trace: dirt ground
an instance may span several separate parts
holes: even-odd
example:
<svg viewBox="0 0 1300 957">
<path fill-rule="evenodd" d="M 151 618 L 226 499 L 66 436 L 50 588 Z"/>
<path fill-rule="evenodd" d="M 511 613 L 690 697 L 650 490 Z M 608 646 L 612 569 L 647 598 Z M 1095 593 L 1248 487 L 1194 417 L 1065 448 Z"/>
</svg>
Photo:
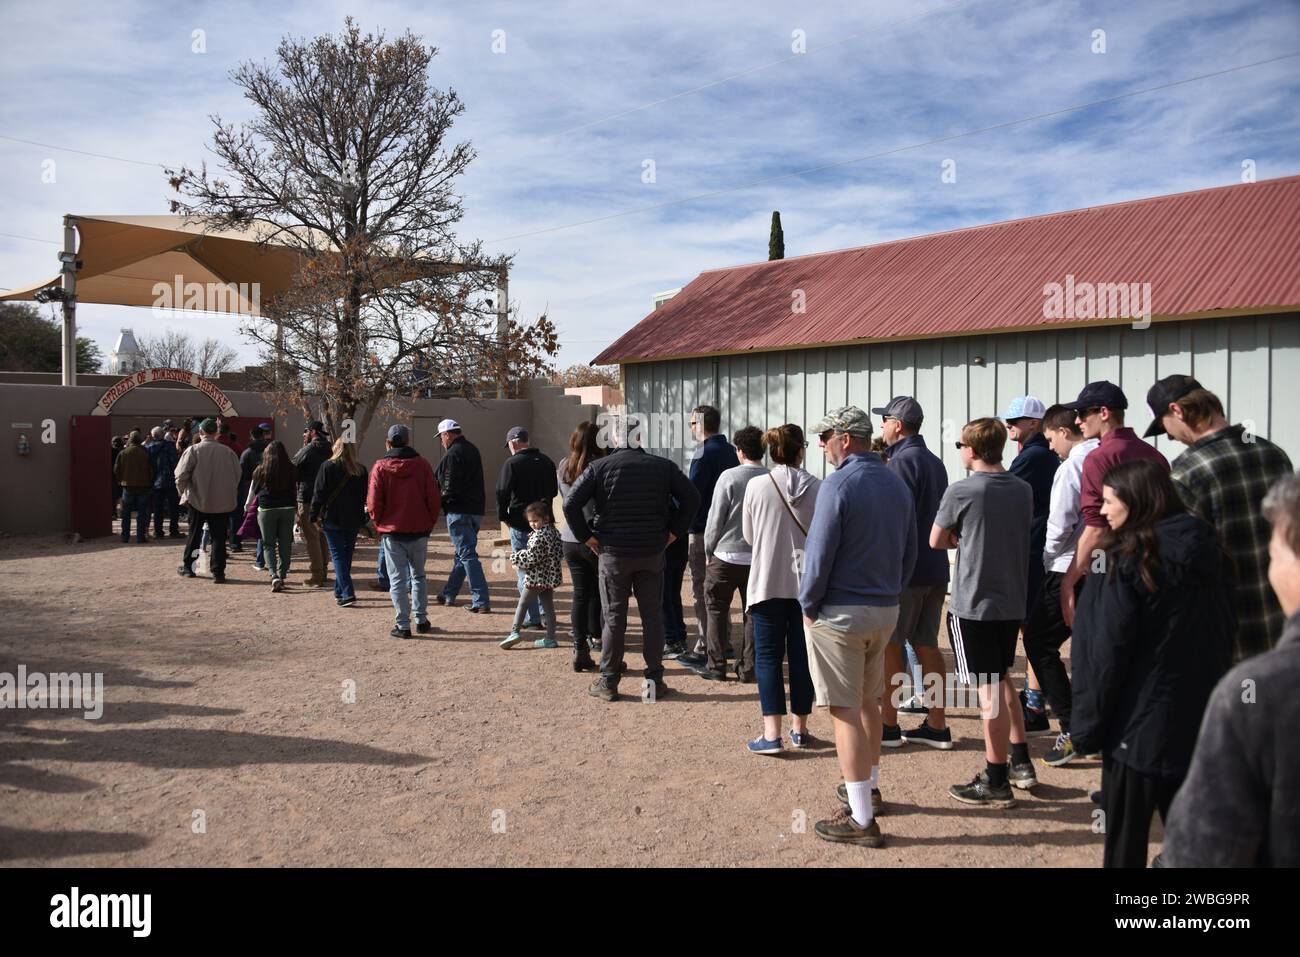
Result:
<svg viewBox="0 0 1300 957">
<path fill-rule="evenodd" d="M 62 538 L 0 538 L 0 672 L 103 672 L 105 706 L 100 720 L 86 720 L 80 711 L 0 709 L 0 862 L 10 865 L 237 865 L 1098 866 L 1102 857 L 1087 791 L 1100 785 L 1100 762 L 1086 761 L 1055 769 L 1036 763 L 1041 785 L 1006 812 L 962 806 L 946 793 L 982 768 L 983 748 L 976 711 L 951 713 L 956 748 L 946 753 L 915 745 L 885 752 L 882 763 L 884 849 L 832 846 L 814 837 L 812 824 L 836 808 L 837 763 L 832 745 L 779 758 L 752 757 L 742 746 L 762 728 L 755 685 L 703 681 L 672 661 L 665 663 L 673 696 L 653 704 L 641 701 L 638 623 L 629 624 L 629 672 L 615 704 L 585 694 L 591 675 L 572 672 L 567 641 L 568 587 L 559 598 L 561 649 L 499 651 L 514 606 L 515 584 L 509 567 L 486 558 L 495 611 L 490 617 L 468 614 L 466 592 L 457 607 L 430 606 L 437 633 L 406 642 L 388 637 L 393 612 L 387 594 L 361 590 L 357 607 L 338 609 L 330 592 L 301 588 L 305 559 L 299 546 L 287 591 L 272 595 L 249 550 L 231 557 L 227 585 L 176 576 L 181 541 L 123 545 L 115 537 L 76 544 Z M 452 553 L 444 528 L 429 547 L 431 594 L 445 579 Z M 376 546 L 363 538 L 356 558 L 358 582 L 374 573 Z M 810 730 L 824 742 L 830 738 L 830 717 L 815 712 Z M 1051 746 L 1050 737 L 1030 741 L 1035 760 Z M 479 554 L 492 554 L 491 537 L 484 534 Z"/>
</svg>

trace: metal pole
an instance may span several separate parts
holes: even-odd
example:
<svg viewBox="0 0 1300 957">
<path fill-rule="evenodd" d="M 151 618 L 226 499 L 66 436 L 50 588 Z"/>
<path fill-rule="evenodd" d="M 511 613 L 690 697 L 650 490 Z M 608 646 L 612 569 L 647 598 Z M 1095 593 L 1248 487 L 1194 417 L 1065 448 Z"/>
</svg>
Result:
<svg viewBox="0 0 1300 957">
<path fill-rule="evenodd" d="M 508 349 L 508 272 L 503 270 L 498 273 L 496 299 L 497 321 L 497 338 L 501 359 L 499 373 L 497 398 L 502 399 L 506 398 L 507 386 L 509 371 L 507 367 Z"/>
<path fill-rule="evenodd" d="M 60 255 L 63 297 L 62 304 L 63 323 L 62 334 L 62 368 L 61 383 L 66 386 L 75 386 L 77 381 L 76 320 L 76 234 L 74 217 L 65 215 L 63 251 Z"/>
</svg>

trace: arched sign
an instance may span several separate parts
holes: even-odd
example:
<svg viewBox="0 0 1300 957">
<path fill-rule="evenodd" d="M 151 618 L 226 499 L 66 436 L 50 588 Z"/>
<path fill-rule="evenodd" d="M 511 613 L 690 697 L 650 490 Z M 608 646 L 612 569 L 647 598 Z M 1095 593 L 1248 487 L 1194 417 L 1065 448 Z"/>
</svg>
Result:
<svg viewBox="0 0 1300 957">
<path fill-rule="evenodd" d="M 112 407 L 121 397 L 139 386 L 150 382 L 161 381 L 177 382 L 191 387 L 207 395 L 217 406 L 220 414 L 226 417 L 237 416 L 236 411 L 228 396 L 213 383 L 194 372 L 170 368 L 155 368 L 143 370 L 125 377 L 108 389 L 98 401 L 91 415 L 102 416 L 108 415 Z"/>
</svg>

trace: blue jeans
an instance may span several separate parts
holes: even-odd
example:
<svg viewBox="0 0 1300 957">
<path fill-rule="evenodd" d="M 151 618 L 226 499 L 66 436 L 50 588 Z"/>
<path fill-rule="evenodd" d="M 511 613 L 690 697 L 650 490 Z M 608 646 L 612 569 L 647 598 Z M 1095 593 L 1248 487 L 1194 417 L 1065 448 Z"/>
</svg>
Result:
<svg viewBox="0 0 1300 957">
<path fill-rule="evenodd" d="M 514 551 L 523 551 L 527 545 L 528 533 L 510 527 L 510 537 Z M 535 599 L 527 605 L 527 624 L 541 625 L 541 611 L 539 601 Z M 517 584 L 518 592 L 522 598 L 526 589 L 525 583 L 526 573 L 523 569 L 517 569 Z"/>
<path fill-rule="evenodd" d="M 350 571 L 358 533 L 356 529 L 348 530 L 326 524 L 324 528 L 324 534 L 330 550 L 335 572 L 334 591 L 336 599 L 355 598 L 355 592 Z"/>
<path fill-rule="evenodd" d="M 748 609 L 754 625 L 755 669 L 763 716 L 786 714 L 786 703 L 782 662 L 788 658 L 789 670 L 791 711 L 797 715 L 809 715 L 812 710 L 814 691 L 808 663 L 802 608 L 796 599 L 777 598 L 759 602 Z"/>
<path fill-rule="evenodd" d="M 378 552 L 377 569 L 377 579 L 380 585 L 387 589 L 390 587 L 390 583 L 387 572 L 385 552 L 383 546 L 381 537 L 381 544 Z"/>
<path fill-rule="evenodd" d="M 122 496 L 122 542 L 130 539 L 131 516 L 134 512 L 136 519 L 137 540 L 141 542 L 145 541 L 149 517 L 149 508 L 151 496 L 150 491 L 138 492 L 132 492 L 124 488 Z"/>
<path fill-rule="evenodd" d="M 412 600 L 417 623 L 428 622 L 427 607 L 428 592 L 425 571 L 428 543 L 428 536 L 403 541 L 386 534 L 381 538 L 390 580 L 390 596 L 396 612 L 396 626 L 402 630 L 409 630 L 411 623 Z"/>
<path fill-rule="evenodd" d="M 455 552 L 452 568 L 442 594 L 449 603 L 458 596 L 462 585 L 468 576 L 473 607 L 487 607 L 490 603 L 490 595 L 487 582 L 477 552 L 478 532 L 484 516 L 459 513 L 447 513 L 448 530 Z"/>
</svg>

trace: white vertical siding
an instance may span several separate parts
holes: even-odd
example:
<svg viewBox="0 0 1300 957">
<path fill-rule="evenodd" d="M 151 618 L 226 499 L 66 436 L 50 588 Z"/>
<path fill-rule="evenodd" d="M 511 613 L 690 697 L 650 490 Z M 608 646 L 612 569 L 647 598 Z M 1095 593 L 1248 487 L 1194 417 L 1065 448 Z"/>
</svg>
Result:
<svg viewBox="0 0 1300 957">
<path fill-rule="evenodd" d="M 719 406 L 727 434 L 748 424 L 765 428 L 788 421 L 806 427 L 830 408 L 850 403 L 866 409 L 885 404 L 893 395 L 914 394 L 927 413 L 922 433 L 956 478 L 959 472 L 958 454 L 952 444 L 962 424 L 974 417 L 1000 414 L 1012 397 L 1029 392 L 1047 403 L 1074 398 L 1086 382 L 1106 378 L 1122 386 L 1130 401 L 1128 423 L 1141 433 L 1151 420 L 1144 396 L 1155 379 L 1178 372 L 1191 373 L 1223 400 L 1230 420 L 1253 422 L 1256 432 L 1278 443 L 1300 465 L 1300 314 L 1159 323 L 1143 331 L 1126 326 L 1083 330 L 1045 331 L 791 351 L 631 365 L 625 368 L 629 410 L 686 415 L 695 404 L 710 403 Z M 826 467 L 813 438 L 807 465 L 814 474 L 825 475 Z M 684 448 L 651 447 L 684 466 L 688 460 Z M 1162 438 L 1155 443 L 1168 458 L 1176 457 L 1183 447 Z"/>
</svg>

